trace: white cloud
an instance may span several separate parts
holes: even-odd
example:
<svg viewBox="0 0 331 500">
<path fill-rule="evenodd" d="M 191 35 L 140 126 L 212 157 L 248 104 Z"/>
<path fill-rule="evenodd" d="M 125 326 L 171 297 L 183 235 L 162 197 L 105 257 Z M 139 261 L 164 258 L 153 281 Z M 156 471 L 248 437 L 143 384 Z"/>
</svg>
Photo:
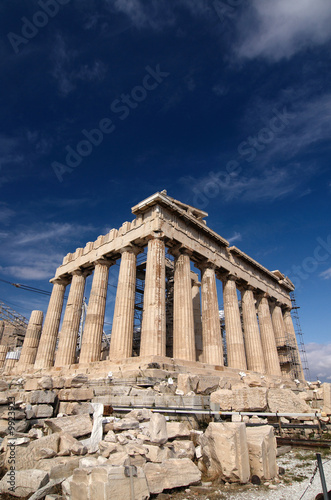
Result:
<svg viewBox="0 0 331 500">
<path fill-rule="evenodd" d="M 331 344 L 308 343 L 305 347 L 306 349 L 307 358 L 312 381 L 318 379 L 322 381 L 331 381 Z"/>
<path fill-rule="evenodd" d="M 320 274 L 319 276 L 324 279 L 331 279 L 331 267 L 329 268 Z"/>
<path fill-rule="evenodd" d="M 236 52 L 239 57 L 252 59 L 261 56 L 273 61 L 277 61 L 283 58 L 290 58 L 296 53 L 307 48 L 323 44 L 331 39 L 331 4 L 329 0 L 302 0 L 298 1 L 276 0 L 269 2 L 262 0 L 252 0 L 249 9 L 241 11 L 238 6 L 238 20 L 237 25 L 239 36 L 239 40 L 236 47 Z"/>
<path fill-rule="evenodd" d="M 241 233 L 235 232 L 233 236 L 229 238 L 226 238 L 229 243 L 232 244 L 237 241 L 241 241 L 242 239 L 242 235 L 240 234 Z"/>
</svg>

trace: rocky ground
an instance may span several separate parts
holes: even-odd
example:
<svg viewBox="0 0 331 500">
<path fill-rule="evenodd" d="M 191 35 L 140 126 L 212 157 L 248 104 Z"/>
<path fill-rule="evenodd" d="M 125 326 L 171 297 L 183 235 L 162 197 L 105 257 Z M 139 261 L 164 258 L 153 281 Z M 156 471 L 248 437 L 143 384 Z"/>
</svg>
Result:
<svg viewBox="0 0 331 500">
<path fill-rule="evenodd" d="M 322 488 L 318 469 L 315 474 L 316 464 L 316 451 L 321 452 L 326 483 L 329 491 L 331 490 L 331 449 L 315 450 L 294 448 L 289 452 L 277 458 L 277 462 L 280 468 L 284 468 L 284 473 L 279 475 L 275 480 L 262 482 L 259 486 L 250 484 L 242 485 L 233 484 L 231 485 L 221 484 L 216 481 L 213 483 L 206 481 L 202 481 L 202 486 L 192 486 L 185 488 L 165 492 L 155 497 L 156 500 L 215 500 L 302 500 L 315 500 L 316 496 L 322 492 Z"/>
</svg>

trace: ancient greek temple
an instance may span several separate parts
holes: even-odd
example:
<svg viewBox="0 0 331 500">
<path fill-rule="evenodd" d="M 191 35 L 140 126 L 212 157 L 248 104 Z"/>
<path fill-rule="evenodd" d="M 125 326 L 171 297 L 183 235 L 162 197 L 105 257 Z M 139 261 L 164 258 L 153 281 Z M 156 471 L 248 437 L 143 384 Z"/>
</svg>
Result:
<svg viewBox="0 0 331 500">
<path fill-rule="evenodd" d="M 207 213 L 172 198 L 163 190 L 151 196 L 132 208 L 135 219 L 115 229 L 67 255 L 51 280 L 53 287 L 44 324 L 41 311 L 33 310 L 17 367 L 23 371 L 29 368 L 36 370 L 73 365 L 84 366 L 97 362 L 108 363 L 113 360 L 124 360 L 133 357 L 168 357 L 179 363 L 189 361 L 203 365 L 256 372 L 273 376 L 304 380 L 296 337 L 292 321 L 290 293 L 294 288 L 292 282 L 279 271 L 270 271 L 223 238 L 206 225 Z M 106 356 L 101 352 L 109 274 L 116 263 L 120 264 L 109 349 Z M 143 283 L 142 318 L 140 328 L 134 332 L 134 320 L 138 274 Z M 86 277 L 93 274 L 86 316 L 78 351 L 77 347 Z M 65 294 L 69 295 L 59 332 Z M 217 280 L 221 281 L 223 297 L 217 295 Z M 224 323 L 221 327 L 220 308 L 224 311 Z M 138 264 L 137 260 L 144 252 L 145 258 Z"/>
</svg>

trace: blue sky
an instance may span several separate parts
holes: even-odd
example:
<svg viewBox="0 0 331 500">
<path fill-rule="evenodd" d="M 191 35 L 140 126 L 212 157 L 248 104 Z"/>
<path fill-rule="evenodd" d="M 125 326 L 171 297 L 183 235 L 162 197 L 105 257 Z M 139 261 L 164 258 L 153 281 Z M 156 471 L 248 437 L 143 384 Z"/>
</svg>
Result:
<svg viewBox="0 0 331 500">
<path fill-rule="evenodd" d="M 330 302 L 331 262 L 330 197 L 331 67 L 331 5 L 329 0 L 303 0 L 299 2 L 251 0 L 67 0 L 29 1 L 2 2 L 0 6 L 0 55 L 1 59 L 0 130 L 0 278 L 50 291 L 49 281 L 65 254 L 132 218 L 130 208 L 154 192 L 167 189 L 169 195 L 207 211 L 210 227 L 271 270 L 278 269 L 288 274 L 297 287 L 296 294 L 311 372 L 324 380 L 331 380 Z M 47 309 L 47 298 L 0 283 L 0 298 L 28 317 L 32 309 Z M 106 321 L 110 323 L 118 266 L 112 269 Z"/>
</svg>

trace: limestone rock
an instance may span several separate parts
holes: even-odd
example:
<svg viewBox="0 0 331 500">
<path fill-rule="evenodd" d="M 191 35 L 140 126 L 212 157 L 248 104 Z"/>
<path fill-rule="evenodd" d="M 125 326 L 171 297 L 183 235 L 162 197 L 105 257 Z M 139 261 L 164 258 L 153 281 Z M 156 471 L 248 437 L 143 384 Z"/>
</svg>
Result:
<svg viewBox="0 0 331 500">
<path fill-rule="evenodd" d="M 175 454 L 176 458 L 188 458 L 192 460 L 194 459 L 195 455 L 195 448 L 193 442 L 188 440 L 175 440 L 172 444 Z"/>
<path fill-rule="evenodd" d="M 277 412 L 275 411 L 286 413 L 286 412 L 293 413 L 309 413 L 313 410 L 304 402 L 290 389 L 273 389 L 268 389 L 268 404 L 270 412 Z"/>
<path fill-rule="evenodd" d="M 324 383 L 322 384 L 323 394 L 323 402 L 324 400 L 323 407 L 323 412 L 324 412 L 328 415 L 330 415 L 331 413 L 331 384 L 329 383 Z"/>
<path fill-rule="evenodd" d="M 114 434 L 113 430 L 112 430 L 108 431 L 108 432 L 104 438 L 104 441 L 108 442 L 115 443 L 117 442 L 115 432 Z"/>
<path fill-rule="evenodd" d="M 199 482 L 201 479 L 201 473 L 197 466 L 190 460 L 186 458 L 182 459 L 176 459 L 175 458 L 166 460 L 161 464 L 154 463 L 150 462 L 146 463 L 144 468 L 150 493 L 153 494 L 160 494 L 163 490 L 186 486 Z"/>
<path fill-rule="evenodd" d="M 80 458 L 75 456 L 68 456 L 64 457 L 62 456 L 58 456 L 53 458 L 47 459 L 43 459 L 39 460 L 38 465 L 38 469 L 48 472 L 50 479 L 53 480 L 63 479 L 68 477 L 72 474 L 74 469 L 78 468 Z"/>
<path fill-rule="evenodd" d="M 91 433 L 92 429 L 92 421 L 88 415 L 76 415 L 78 416 L 60 417 L 45 420 L 45 425 L 49 427 L 53 432 L 65 432 L 69 434 L 74 437 L 79 437 L 87 435 Z"/>
<path fill-rule="evenodd" d="M 37 461 L 41 460 L 42 459 L 47 459 L 52 458 L 58 454 L 52 449 L 50 448 L 42 448 L 40 449 L 36 449 L 34 452 L 34 456 Z"/>
<path fill-rule="evenodd" d="M 71 435 L 65 432 L 64 432 L 60 434 L 60 441 L 59 450 L 60 454 L 68 454 L 64 452 L 66 452 L 70 453 L 74 455 L 85 455 L 88 451 L 86 446 L 85 446 L 76 439 Z"/>
<path fill-rule="evenodd" d="M 248 482 L 250 475 L 249 459 L 246 432 L 246 427 L 244 423 L 220 423 L 211 422 L 204 435 L 201 439 L 203 458 L 208 470 L 208 475 L 213 476 L 220 475 L 224 481 L 246 483 Z"/>
<path fill-rule="evenodd" d="M 139 421 L 131 418 L 124 418 L 122 419 L 114 422 L 113 427 L 114 431 L 120 431 L 124 430 L 135 429 L 139 428 Z"/>
<path fill-rule="evenodd" d="M 75 388 L 71 389 L 61 389 L 59 392 L 58 397 L 60 401 L 84 401 L 91 400 L 93 397 L 93 390 L 90 388 Z"/>
<path fill-rule="evenodd" d="M 153 414 L 151 410 L 147 409 L 143 408 L 145 409 L 139 409 L 133 410 L 126 415 L 126 418 L 131 419 L 131 418 L 137 420 L 139 421 L 137 422 L 146 422 L 150 420 Z"/>
<path fill-rule="evenodd" d="M 220 377 L 216 376 L 200 375 L 198 379 L 198 385 L 196 391 L 199 394 L 204 394 L 208 395 L 217 390 L 219 386 L 220 381 Z"/>
<path fill-rule="evenodd" d="M 124 466 L 130 465 L 130 459 L 129 455 L 125 452 L 117 452 L 112 454 L 108 457 L 107 462 L 108 465 L 117 466 Z"/>
<path fill-rule="evenodd" d="M 13 476 L 12 471 L 8 471 L 5 475 L 0 482 L 0 492 L 10 494 L 17 497 L 26 497 L 30 495 L 43 486 L 46 485 L 49 480 L 49 476 L 47 472 L 41 470 L 35 469 L 31 470 L 16 470 Z"/>
<path fill-rule="evenodd" d="M 35 457 L 36 453 L 36 450 L 47 448 L 54 450 L 57 454 L 59 447 L 59 443 L 60 437 L 58 433 L 52 434 L 33 441 L 26 445 L 24 444 L 15 448 L 15 464 L 16 470 L 23 470 L 35 467 L 37 461 Z M 6 468 L 10 468 L 10 456 L 11 450 L 8 446 L 5 456 L 5 464 Z"/>
<path fill-rule="evenodd" d="M 54 403 L 56 397 L 56 393 L 54 391 L 50 390 L 36 390 L 38 391 L 33 391 L 28 394 L 28 402 L 31 404 L 50 404 Z"/>
<path fill-rule="evenodd" d="M 53 389 L 53 381 L 51 377 L 47 376 L 43 377 L 38 381 L 38 387 L 44 390 L 49 390 Z"/>
<path fill-rule="evenodd" d="M 168 439 L 170 440 L 178 438 L 190 438 L 191 433 L 190 432 L 190 428 L 187 422 L 167 422 L 166 425 L 167 429 Z"/>
<path fill-rule="evenodd" d="M 276 477 L 278 473 L 278 469 L 276 461 L 277 449 L 277 445 L 273 427 L 269 425 L 263 425 L 265 426 L 253 427 L 247 427 L 246 431 L 249 455 L 251 475 L 257 475 L 260 479 L 264 479 L 268 480 Z"/>
<path fill-rule="evenodd" d="M 158 413 L 153 413 L 153 414 L 149 422 L 149 427 L 148 427 L 150 438 L 152 443 L 163 444 L 167 442 L 168 438 L 167 431 L 166 420 L 164 416 Z"/>
<path fill-rule="evenodd" d="M 84 498 L 94 498 L 98 500 L 121 500 L 134 498 L 135 500 L 147 500 L 150 496 L 145 474 L 141 468 L 118 466 L 101 465 L 90 469 L 76 469 L 68 482 L 70 486 L 66 484 L 62 486 L 65 498 L 72 500 L 81 500 Z M 132 495 L 132 486 L 133 484 L 134 497 Z M 130 468 L 131 470 L 131 479 L 130 476 Z"/>
<path fill-rule="evenodd" d="M 24 386 L 24 390 L 27 391 L 34 391 L 38 389 L 38 379 L 34 378 L 32 378 L 27 380 L 26 381 Z"/>
<path fill-rule="evenodd" d="M 4 380 L 0 380 L 0 392 L 1 392 L 5 391 L 9 389 L 9 387 L 8 383 Z"/>
<path fill-rule="evenodd" d="M 48 418 L 53 416 L 53 407 L 49 405 L 45 404 L 40 404 L 38 405 L 34 405 L 32 406 L 32 410 L 34 414 L 35 418 Z"/>
<path fill-rule="evenodd" d="M 265 411 L 267 407 L 267 389 L 263 387 L 249 387 L 243 385 L 239 387 L 235 387 L 231 390 L 227 389 L 220 389 L 211 394 L 210 398 L 210 402 L 220 404 L 220 409 L 223 410 L 246 411 Z"/>
<path fill-rule="evenodd" d="M 88 376 L 83 374 L 77 374 L 71 381 L 71 387 L 74 388 L 80 388 L 80 387 L 88 382 Z"/>
<path fill-rule="evenodd" d="M 186 394 L 192 391 L 196 392 L 198 384 L 199 378 L 198 376 L 192 376 L 188 374 L 182 373 L 178 375 L 177 388 L 178 390 L 183 392 L 183 394 Z"/>
<path fill-rule="evenodd" d="M 170 458 L 174 458 L 174 454 L 171 449 L 165 446 L 149 445 L 144 445 L 146 459 L 154 463 L 161 463 Z"/>
</svg>

